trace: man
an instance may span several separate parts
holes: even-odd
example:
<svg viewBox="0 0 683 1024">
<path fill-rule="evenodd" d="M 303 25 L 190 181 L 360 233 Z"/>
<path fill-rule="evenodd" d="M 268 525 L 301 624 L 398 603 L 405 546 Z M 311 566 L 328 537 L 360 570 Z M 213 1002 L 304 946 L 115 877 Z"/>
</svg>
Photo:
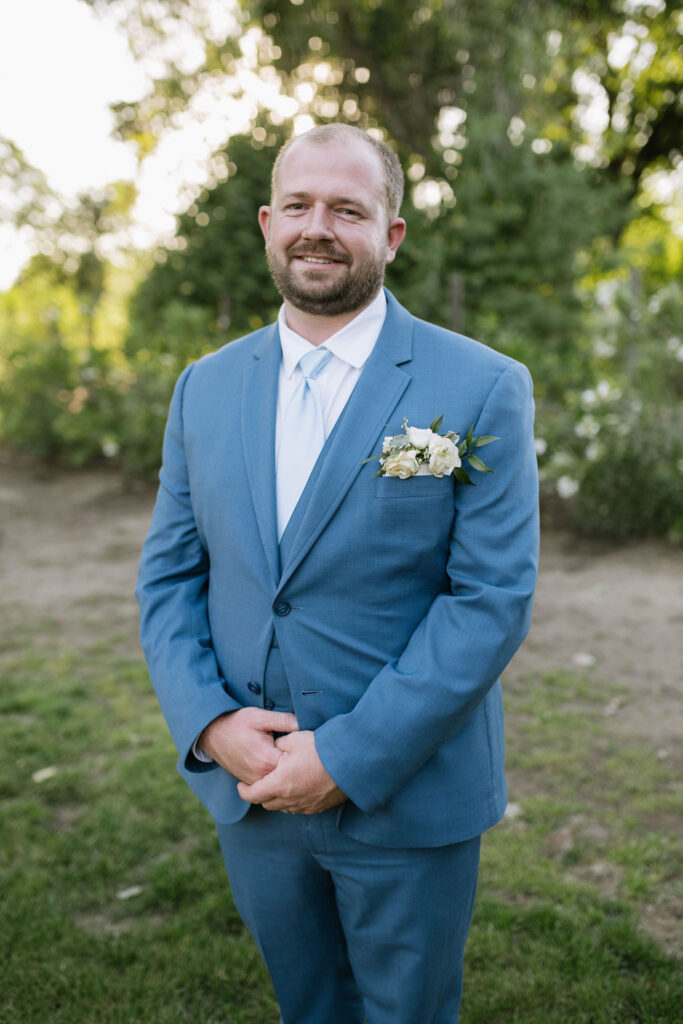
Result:
<svg viewBox="0 0 683 1024">
<path fill-rule="evenodd" d="M 470 340 L 415 319 L 382 289 L 384 271 L 402 243 L 406 224 L 398 217 L 403 175 L 392 151 L 355 127 L 329 124 L 290 141 L 275 162 L 271 203 L 258 211 L 270 268 L 285 302 L 277 322 L 190 365 L 178 381 L 168 420 L 158 500 L 143 555 L 139 584 L 143 643 L 157 694 L 180 754 L 178 770 L 214 816 L 235 902 L 267 963 L 285 1024 L 451 1024 L 458 1019 L 463 954 L 476 888 L 480 835 L 503 815 L 505 803 L 500 675 L 528 629 L 536 570 L 537 502 L 530 378 L 518 363 Z M 403 423 L 423 429 L 443 413 L 443 431 L 497 436 L 487 460 L 493 470 L 470 487 L 449 475 L 377 476 L 378 462 L 366 462 Z"/>
</svg>

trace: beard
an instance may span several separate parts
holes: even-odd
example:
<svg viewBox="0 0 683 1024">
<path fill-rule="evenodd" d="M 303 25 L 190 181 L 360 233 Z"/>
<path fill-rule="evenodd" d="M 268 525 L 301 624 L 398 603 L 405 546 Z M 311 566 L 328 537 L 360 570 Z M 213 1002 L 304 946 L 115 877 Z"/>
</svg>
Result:
<svg viewBox="0 0 683 1024">
<path fill-rule="evenodd" d="M 347 255 L 335 252 L 332 246 L 325 248 L 319 241 L 315 247 L 307 246 L 305 250 L 300 246 L 287 251 L 283 261 L 268 245 L 266 251 L 268 266 L 276 287 L 284 299 L 303 312 L 315 315 L 332 317 L 362 309 L 372 300 L 383 284 L 386 265 L 385 252 L 373 253 L 367 256 L 339 280 L 328 282 L 315 278 L 321 273 L 314 270 L 296 275 L 291 266 L 291 260 L 298 255 L 304 253 L 311 256 L 328 257 L 348 265 Z"/>
</svg>

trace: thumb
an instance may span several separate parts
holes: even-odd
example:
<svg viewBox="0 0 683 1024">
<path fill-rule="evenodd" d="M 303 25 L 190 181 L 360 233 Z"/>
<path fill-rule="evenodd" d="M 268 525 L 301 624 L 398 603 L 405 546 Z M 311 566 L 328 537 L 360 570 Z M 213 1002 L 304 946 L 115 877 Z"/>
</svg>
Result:
<svg viewBox="0 0 683 1024">
<path fill-rule="evenodd" d="M 248 802 L 259 802 L 256 800 L 252 800 L 252 792 L 254 784 L 250 785 L 243 781 L 239 781 L 237 787 L 238 793 L 242 799 Z"/>
<path fill-rule="evenodd" d="M 276 748 L 284 752 L 289 752 L 296 747 L 296 742 L 287 734 L 276 739 L 275 744 Z"/>
</svg>

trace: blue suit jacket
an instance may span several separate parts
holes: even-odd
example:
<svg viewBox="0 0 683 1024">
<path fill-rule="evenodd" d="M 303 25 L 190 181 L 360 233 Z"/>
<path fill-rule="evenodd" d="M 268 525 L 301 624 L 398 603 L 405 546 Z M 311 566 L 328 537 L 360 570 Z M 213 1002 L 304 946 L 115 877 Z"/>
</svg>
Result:
<svg viewBox="0 0 683 1024">
<path fill-rule="evenodd" d="M 170 408 L 157 503 L 144 548 L 137 591 L 141 609 L 141 635 L 153 683 L 179 753 L 179 771 L 219 823 L 236 822 L 249 808 L 236 793 L 236 781 L 219 766 L 202 766 L 190 752 L 194 740 L 216 715 L 260 702 L 247 684 L 262 683 L 267 655 L 275 631 L 300 728 L 315 730 L 316 746 L 325 768 L 350 799 L 339 810 L 339 828 L 359 840 L 386 846 L 429 846 L 461 841 L 480 833 L 500 819 L 506 805 L 502 699 L 499 676 L 528 631 L 537 564 L 537 473 L 532 433 L 533 405 L 530 376 L 522 365 L 476 342 L 415 319 L 388 294 L 388 311 L 379 339 L 305 489 L 285 536 L 287 554 L 280 566 L 276 526 L 274 435 L 280 349 L 277 325 L 266 327 L 190 365 L 179 378 Z M 378 463 L 362 461 L 380 450 L 385 434 L 400 432 L 403 418 L 422 428 L 443 412 L 443 430 L 500 436 L 484 453 L 495 474 L 473 474 L 477 486 L 460 485 L 451 477 L 377 478 Z"/>
</svg>

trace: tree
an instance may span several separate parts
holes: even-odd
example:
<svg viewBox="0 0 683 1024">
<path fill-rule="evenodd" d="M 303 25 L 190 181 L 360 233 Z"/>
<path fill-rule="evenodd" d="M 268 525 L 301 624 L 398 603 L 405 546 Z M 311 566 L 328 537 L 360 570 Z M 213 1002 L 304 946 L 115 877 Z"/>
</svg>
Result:
<svg viewBox="0 0 683 1024">
<path fill-rule="evenodd" d="M 588 3 L 494 0 L 408 0 L 400 6 L 375 0 L 318 0 L 314 3 L 285 0 L 243 0 L 230 14 L 210 0 L 158 0 L 153 9 L 132 0 L 83 0 L 125 26 L 135 53 L 154 62 L 155 74 L 150 94 L 138 103 L 118 106 L 118 129 L 122 137 L 136 139 L 144 156 L 160 132 L 168 128 L 202 91 L 228 86 L 234 95 L 245 89 L 239 74 L 249 66 L 266 81 L 278 82 L 285 94 L 296 99 L 298 110 L 320 121 L 339 119 L 375 125 L 385 130 L 406 162 L 415 154 L 425 161 L 427 174 L 442 171 L 438 145 L 433 153 L 442 109 L 456 105 L 473 116 L 497 114 L 504 130 L 515 117 L 527 130 L 529 139 L 540 136 L 578 150 L 578 158 L 613 176 L 626 176 L 635 191 L 647 169 L 662 162 L 671 164 L 679 148 L 683 62 L 679 0 L 592 0 Z M 585 119 L 587 100 L 593 117 Z"/>
<path fill-rule="evenodd" d="M 129 354 L 142 348 L 152 352 L 171 352 L 178 361 L 179 369 L 206 350 L 268 322 L 277 314 L 279 300 L 267 270 L 261 237 L 257 227 L 258 206 L 268 201 L 274 149 L 282 140 L 281 133 L 270 132 L 267 147 L 255 148 L 251 137 L 234 136 L 226 151 L 214 159 L 214 170 L 222 180 L 202 193 L 178 219 L 177 234 L 170 248 L 157 248 L 155 264 L 136 294 L 131 308 L 132 329 L 128 344 Z"/>
</svg>

